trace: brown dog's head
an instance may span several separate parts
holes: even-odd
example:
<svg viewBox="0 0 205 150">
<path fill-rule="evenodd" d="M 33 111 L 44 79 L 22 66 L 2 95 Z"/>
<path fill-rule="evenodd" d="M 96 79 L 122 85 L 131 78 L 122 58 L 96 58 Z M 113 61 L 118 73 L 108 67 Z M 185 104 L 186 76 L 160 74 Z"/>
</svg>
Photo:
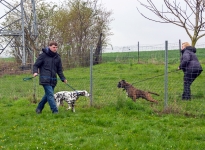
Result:
<svg viewBox="0 0 205 150">
<path fill-rule="evenodd" d="M 122 80 L 119 82 L 118 83 L 117 87 L 120 88 L 125 88 L 127 84 L 128 83 L 124 80 Z"/>
</svg>

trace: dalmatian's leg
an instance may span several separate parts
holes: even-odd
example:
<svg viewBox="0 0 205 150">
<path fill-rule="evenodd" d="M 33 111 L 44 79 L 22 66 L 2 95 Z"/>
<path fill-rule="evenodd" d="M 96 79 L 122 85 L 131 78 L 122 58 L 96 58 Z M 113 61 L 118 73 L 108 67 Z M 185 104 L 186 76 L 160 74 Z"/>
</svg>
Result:
<svg viewBox="0 0 205 150">
<path fill-rule="evenodd" d="M 75 112 L 75 101 L 72 101 L 71 106 L 72 104 L 72 112 Z"/>
<path fill-rule="evenodd" d="M 60 100 L 60 105 L 63 106 L 64 106 L 63 101 L 63 99 Z"/>
<path fill-rule="evenodd" d="M 67 110 L 70 110 L 71 108 L 71 103 L 68 103 L 68 107 Z"/>
<path fill-rule="evenodd" d="M 60 99 L 58 97 L 56 100 L 55 98 L 57 109 L 60 105 Z"/>
</svg>

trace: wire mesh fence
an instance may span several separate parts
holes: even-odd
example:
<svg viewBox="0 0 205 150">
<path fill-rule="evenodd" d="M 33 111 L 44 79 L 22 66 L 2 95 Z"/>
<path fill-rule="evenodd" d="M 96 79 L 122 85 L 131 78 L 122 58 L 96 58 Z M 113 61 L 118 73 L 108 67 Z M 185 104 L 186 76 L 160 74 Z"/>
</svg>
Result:
<svg viewBox="0 0 205 150">
<path fill-rule="evenodd" d="M 183 71 L 177 71 L 180 61 L 180 56 L 179 43 L 169 43 L 168 45 L 167 58 L 165 58 L 165 44 L 142 46 L 122 47 L 117 49 L 113 48 L 112 50 L 104 50 L 102 54 L 102 63 L 90 67 L 90 57 L 86 56 L 78 57 L 79 60 L 84 60 L 84 66 L 78 64 L 75 58 L 67 60 L 67 57 L 62 56 L 61 55 L 64 67 L 64 73 L 68 80 L 68 84 L 77 90 L 86 90 L 92 94 L 92 103 L 86 98 L 82 98 L 80 102 L 83 106 L 87 106 L 91 104 L 97 104 L 99 107 L 105 105 L 117 102 L 120 97 L 126 97 L 125 91 L 117 88 L 118 81 L 124 79 L 135 87 L 144 91 L 151 91 L 159 94 L 160 96 L 153 95 L 153 98 L 159 101 L 163 107 L 165 99 L 165 93 L 168 93 L 168 103 L 178 101 L 176 100 L 181 100 L 181 95 L 183 91 Z M 1 73 L 0 84 L 0 98 L 4 98 L 14 100 L 16 100 L 23 97 L 31 101 L 40 101 L 40 100 L 44 93 L 42 86 L 39 86 L 39 76 L 29 81 L 23 81 L 23 78 L 32 76 L 32 70 L 22 71 L 13 69 L 18 66 L 12 63 L 12 65 L 10 66 L 1 65 L 0 75 Z M 193 98 L 204 98 L 204 72 L 202 72 L 200 76 L 194 82 L 191 87 L 192 94 Z M 205 63 L 205 45 L 201 44 L 196 46 L 197 50 L 196 54 L 203 67 Z M 55 89 L 55 92 L 62 91 L 72 91 L 72 88 L 58 80 L 58 83 Z M 165 68 L 168 71 L 167 78 L 165 78 Z M 167 91 L 165 91 L 165 82 L 167 79 Z M 165 66 L 166 59 L 169 65 Z M 5 61 L 1 60 L 3 62 L 7 64 Z"/>
</svg>

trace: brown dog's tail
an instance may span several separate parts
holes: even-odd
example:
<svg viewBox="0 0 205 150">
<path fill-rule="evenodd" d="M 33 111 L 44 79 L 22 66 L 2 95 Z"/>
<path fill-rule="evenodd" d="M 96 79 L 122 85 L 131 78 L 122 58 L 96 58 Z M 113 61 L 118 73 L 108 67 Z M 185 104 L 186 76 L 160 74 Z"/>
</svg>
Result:
<svg viewBox="0 0 205 150">
<path fill-rule="evenodd" d="M 149 91 L 148 92 L 148 93 L 153 94 L 159 96 L 159 94 Z"/>
</svg>

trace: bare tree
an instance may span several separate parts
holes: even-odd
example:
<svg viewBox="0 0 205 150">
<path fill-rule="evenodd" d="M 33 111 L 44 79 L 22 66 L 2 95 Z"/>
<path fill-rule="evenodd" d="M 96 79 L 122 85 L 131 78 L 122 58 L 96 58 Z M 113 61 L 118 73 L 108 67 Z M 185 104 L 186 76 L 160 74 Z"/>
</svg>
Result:
<svg viewBox="0 0 205 150">
<path fill-rule="evenodd" d="M 110 17 L 112 13 L 111 11 L 108 11 L 103 8 L 102 5 L 98 4 L 98 0 L 86 0 L 88 1 L 80 0 L 68 0 L 63 3 L 61 7 L 54 13 L 53 17 L 52 25 L 56 33 L 54 36 L 58 41 L 58 43 L 63 46 L 59 51 L 60 54 L 66 56 L 65 61 L 64 62 L 69 61 L 66 63 L 71 63 L 69 67 L 83 66 L 87 66 L 91 63 L 89 61 L 90 53 L 90 46 L 97 46 L 99 36 L 101 36 L 102 44 L 107 45 L 108 38 L 111 34 L 109 26 L 112 20 Z M 98 54 L 102 55 L 101 48 Z"/>
<path fill-rule="evenodd" d="M 97 46 L 95 50 L 93 58 L 95 58 L 93 60 L 93 64 L 97 64 L 101 63 L 102 59 L 102 54 L 101 56 L 102 50 L 102 33 L 101 33 L 98 41 Z"/>
<path fill-rule="evenodd" d="M 154 19 L 150 17 L 145 15 L 140 11 L 138 7 L 137 6 L 138 11 L 141 15 L 147 19 L 155 22 L 164 23 L 171 23 L 176 25 L 185 29 L 186 32 L 190 38 L 192 42 L 192 46 L 194 46 L 201 37 L 205 36 L 205 19 L 203 15 L 205 15 L 204 9 L 204 0 L 170 0 L 163 0 L 164 2 L 164 6 L 163 4 L 162 8 L 157 8 L 156 3 L 152 0 L 147 0 L 146 4 L 144 1 L 142 3 L 141 0 L 138 0 L 141 6 L 142 6 L 150 11 L 158 17 L 160 19 Z"/>
</svg>

